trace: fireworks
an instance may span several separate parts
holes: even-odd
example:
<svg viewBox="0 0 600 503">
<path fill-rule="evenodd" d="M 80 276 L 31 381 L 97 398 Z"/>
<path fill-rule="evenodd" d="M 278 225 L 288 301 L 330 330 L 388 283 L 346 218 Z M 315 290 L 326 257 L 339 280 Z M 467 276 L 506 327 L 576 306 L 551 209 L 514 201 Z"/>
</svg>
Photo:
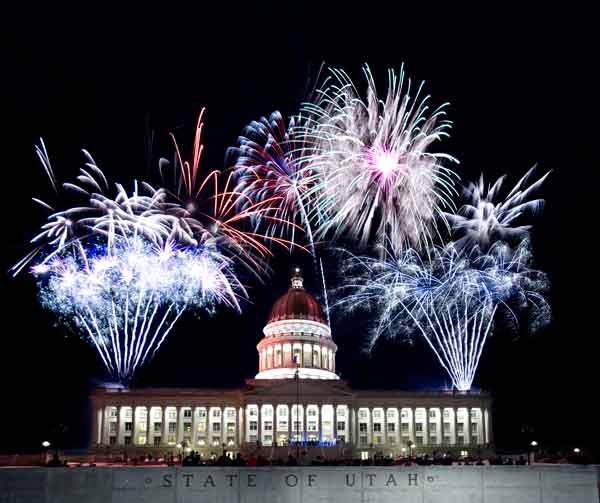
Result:
<svg viewBox="0 0 600 503">
<path fill-rule="evenodd" d="M 62 185 L 67 195 L 74 196 L 76 203 L 58 212 L 54 206 L 35 198 L 50 214 L 40 233 L 31 240 L 37 247 L 13 268 L 15 274 L 34 261 L 31 271 L 39 280 L 40 296 L 43 306 L 58 316 L 61 321 L 89 339 L 109 372 L 119 381 L 127 383 L 142 364 L 155 353 L 185 310 L 200 310 L 211 312 L 220 304 L 240 311 L 239 297 L 245 297 L 245 290 L 234 272 L 236 263 L 219 250 L 219 241 L 208 232 L 199 233 L 181 214 L 185 211 L 176 203 L 168 201 L 167 192 L 144 183 L 140 194 L 137 182 L 131 195 L 118 183 L 115 198 L 107 196 L 109 185 L 104 175 L 86 151 L 86 168 L 81 168 L 77 184 L 66 183 Z M 42 141 L 38 154 L 57 194 L 58 186 Z"/>
<path fill-rule="evenodd" d="M 514 226 L 515 221 L 527 212 L 536 213 L 544 203 L 542 199 L 528 200 L 529 196 L 540 187 L 549 174 L 549 172 L 528 187 L 526 185 L 535 168 L 535 166 L 525 174 L 503 200 L 499 196 L 506 176 L 501 177 L 491 186 L 486 187 L 482 173 L 478 184 L 471 183 L 463 190 L 468 202 L 462 206 L 457 214 L 445 214 L 453 226 L 453 232 L 461 236 L 457 243 L 459 247 L 479 248 L 485 253 L 496 240 L 509 242 L 527 237 L 531 225 Z"/>
<path fill-rule="evenodd" d="M 234 173 L 225 176 L 215 169 L 202 178 L 199 174 L 199 164 L 203 148 L 201 141 L 203 109 L 197 123 L 191 162 L 183 160 L 180 149 L 173 135 L 171 135 L 177 154 L 173 165 L 163 158 L 159 165 L 163 179 L 169 166 L 173 169 L 173 190 L 169 191 L 176 203 L 168 213 L 183 221 L 183 226 L 196 236 L 208 235 L 218 241 L 220 249 L 229 256 L 241 262 L 258 277 L 265 267 L 265 259 L 273 254 L 265 242 L 277 244 L 285 248 L 296 246 L 293 236 L 291 240 L 273 234 L 272 229 L 277 226 L 293 232 L 303 228 L 291 221 L 281 209 L 283 196 L 276 194 L 257 198 L 255 193 L 249 194 L 242 188 L 236 188 L 233 179 Z M 268 232 L 259 232 L 257 228 L 260 223 L 265 224 Z"/>
<path fill-rule="evenodd" d="M 307 194 L 314 202 L 309 215 L 317 222 L 317 235 L 321 237 L 330 234 L 335 238 L 344 235 L 364 246 L 373 240 L 380 245 L 389 245 L 396 254 L 407 247 L 420 248 L 430 244 L 436 235 L 439 223 L 446 225 L 443 209 L 452 209 L 456 173 L 443 165 L 444 161 L 457 162 L 451 155 L 431 151 L 432 144 L 448 135 L 451 123 L 444 118 L 446 103 L 430 112 L 429 97 L 422 94 L 423 83 L 413 93 L 413 87 L 402 68 L 399 75 L 389 69 L 387 94 L 383 100 L 378 97 L 375 82 L 369 68 L 364 66 L 367 87 L 366 100 L 362 99 L 349 77 L 342 70 L 332 69 L 330 77 L 318 91 L 316 101 L 305 105 L 303 112 L 309 116 L 305 129 L 309 144 L 303 169 L 308 170 L 307 178 L 310 189 Z"/>
<path fill-rule="evenodd" d="M 243 287 L 231 272 L 228 261 L 206 242 L 202 247 L 179 248 L 171 241 L 166 241 L 163 246 L 152 245 L 142 237 L 120 238 L 110 247 L 95 237 L 79 242 L 79 246 L 55 255 L 50 261 L 34 266 L 31 271 L 39 280 L 41 305 L 52 312 L 66 325 L 86 334 L 109 372 L 122 383 L 129 382 L 137 368 L 156 353 L 178 319 L 187 310 L 212 311 L 219 303 L 240 310 L 238 295 L 244 293 Z"/>
<path fill-rule="evenodd" d="M 273 236 L 290 236 L 290 242 L 296 242 L 296 232 L 306 230 L 313 256 L 315 255 L 313 237 L 305 200 L 309 189 L 308 178 L 302 168 L 302 161 L 304 154 L 304 138 L 293 118 L 287 126 L 281 114 L 277 111 L 272 113 L 268 119 L 263 117 L 258 121 L 252 121 L 244 130 L 243 134 L 238 139 L 238 147 L 229 150 L 236 156 L 234 172 L 238 185 L 236 189 L 242 195 L 241 203 L 246 207 L 267 202 L 277 217 L 265 222 L 261 219 L 255 219 L 255 225 L 262 223 L 267 225 L 266 234 Z"/>
<path fill-rule="evenodd" d="M 426 259 L 412 249 L 386 261 L 352 255 L 345 261 L 342 270 L 346 282 L 337 291 L 339 298 L 335 305 L 350 311 L 365 308 L 376 313 L 375 322 L 372 328 L 369 350 L 383 334 L 393 337 L 411 337 L 414 329 L 423 337 L 449 375 L 458 390 L 470 390 L 486 340 L 491 331 L 494 315 L 498 309 L 504 310 L 516 319 L 516 313 L 531 308 L 536 316 L 536 324 L 549 315 L 549 309 L 542 293 L 547 286 L 547 280 L 544 274 L 530 267 L 531 256 L 528 242 L 524 241 L 514 250 L 501 243 L 493 247 L 487 255 L 464 256 L 452 245 L 430 250 Z"/>
</svg>

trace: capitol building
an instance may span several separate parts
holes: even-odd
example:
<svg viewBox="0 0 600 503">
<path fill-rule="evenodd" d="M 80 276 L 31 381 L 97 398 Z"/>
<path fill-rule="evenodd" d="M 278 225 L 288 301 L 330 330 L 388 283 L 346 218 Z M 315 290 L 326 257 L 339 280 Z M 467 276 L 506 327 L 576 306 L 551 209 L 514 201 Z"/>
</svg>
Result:
<svg viewBox="0 0 600 503">
<path fill-rule="evenodd" d="M 92 422 L 91 451 L 99 453 L 126 451 L 129 455 L 146 453 L 156 455 L 190 449 L 197 451 L 204 457 L 219 456 L 224 448 L 231 453 L 259 453 L 265 457 L 282 458 L 294 453 L 297 443 L 326 457 L 350 457 L 366 459 L 375 455 L 394 456 L 432 452 L 471 453 L 486 452 L 492 445 L 491 397 L 485 393 L 421 392 L 398 390 L 354 390 L 336 374 L 336 346 L 323 310 L 315 298 L 305 290 L 300 272 L 296 269 L 289 290 L 274 303 L 258 346 L 258 374 L 238 389 L 184 388 L 96 388 L 91 395 L 93 415 Z"/>
</svg>

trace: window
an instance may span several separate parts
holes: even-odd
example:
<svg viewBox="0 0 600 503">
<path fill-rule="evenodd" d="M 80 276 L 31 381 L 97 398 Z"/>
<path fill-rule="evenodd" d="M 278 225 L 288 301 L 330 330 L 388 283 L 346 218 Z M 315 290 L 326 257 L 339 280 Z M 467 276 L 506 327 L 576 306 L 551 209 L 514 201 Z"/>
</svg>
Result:
<svg viewBox="0 0 600 503">
<path fill-rule="evenodd" d="M 263 409 L 263 417 L 268 418 L 272 417 L 273 413 L 273 409 L 269 407 Z"/>
<path fill-rule="evenodd" d="M 451 424 L 448 422 L 444 422 L 443 425 L 443 429 L 445 432 L 449 432 L 450 430 Z"/>
<path fill-rule="evenodd" d="M 145 445 L 147 440 L 147 437 L 144 435 L 139 435 L 137 441 L 138 445 Z"/>
<path fill-rule="evenodd" d="M 273 425 L 272 421 L 265 421 L 264 424 L 264 430 L 267 431 L 272 431 L 273 427 Z"/>
<path fill-rule="evenodd" d="M 219 432 L 221 431 L 221 427 L 220 423 L 213 423 L 212 426 L 212 431 L 215 432 Z"/>
<path fill-rule="evenodd" d="M 478 430 L 477 429 L 477 425 L 478 427 L 477 423 L 471 423 L 471 433 L 476 434 Z"/>
<path fill-rule="evenodd" d="M 110 417 L 117 417 L 117 408 L 115 407 L 111 407 L 110 410 Z"/>
<path fill-rule="evenodd" d="M 437 424 L 435 423 L 430 423 L 429 426 L 429 432 L 432 433 L 436 433 L 437 431 Z"/>
<path fill-rule="evenodd" d="M 169 433 L 176 433 L 177 428 L 177 424 L 172 422 L 168 424 L 168 429 Z"/>
<path fill-rule="evenodd" d="M 434 436 L 430 436 L 429 441 L 430 444 L 436 445 L 438 444 L 437 437 L 438 436 L 432 435 Z"/>
<path fill-rule="evenodd" d="M 272 443 L 272 436 L 270 435 L 265 435 L 264 438 L 264 445 L 270 446 Z"/>
<path fill-rule="evenodd" d="M 201 446 L 205 446 L 206 444 L 206 440 L 204 436 L 199 436 L 197 440 L 198 445 Z"/>
<path fill-rule="evenodd" d="M 443 419 L 450 419 L 450 411 L 448 409 L 444 409 L 443 412 Z"/>
<path fill-rule="evenodd" d="M 131 445 L 132 441 L 131 443 L 131 436 L 128 436 L 124 437 L 124 444 L 127 445 Z"/>
<path fill-rule="evenodd" d="M 227 412 L 227 418 L 229 419 L 231 419 L 235 418 L 235 409 L 228 409 Z"/>
<path fill-rule="evenodd" d="M 110 422 L 109 425 L 109 433 L 116 433 L 117 429 L 117 423 L 115 422 Z"/>
<path fill-rule="evenodd" d="M 198 417 L 202 419 L 206 418 L 206 409 L 198 409 Z"/>
<path fill-rule="evenodd" d="M 361 451 L 361 460 L 367 460 L 369 459 L 369 455 L 368 451 Z"/>
<path fill-rule="evenodd" d="M 127 432 L 131 432 L 132 430 L 132 422 L 125 422 L 125 431 Z"/>
<path fill-rule="evenodd" d="M 374 423 L 373 426 L 373 431 L 376 432 L 381 432 L 382 430 L 381 425 L 382 427 L 381 423 Z"/>
<path fill-rule="evenodd" d="M 212 417 L 215 418 L 219 418 L 221 417 L 221 413 L 220 409 L 213 409 L 212 412 Z"/>
<path fill-rule="evenodd" d="M 381 419 L 381 410 L 377 409 L 376 408 L 373 412 L 373 419 Z"/>
<path fill-rule="evenodd" d="M 235 433 L 235 423 L 231 422 L 229 424 L 228 422 L 226 426 L 227 428 L 227 432 L 230 433 Z"/>
<path fill-rule="evenodd" d="M 278 415 L 281 417 L 287 417 L 288 415 L 288 411 L 287 407 L 283 407 L 278 409 Z"/>
<path fill-rule="evenodd" d="M 299 421 L 294 421 L 293 425 L 294 427 L 294 431 L 300 431 L 301 427 L 301 422 Z"/>
<path fill-rule="evenodd" d="M 186 433 L 191 433 L 192 431 L 192 423 L 190 422 L 185 422 L 183 425 L 185 434 Z"/>
<path fill-rule="evenodd" d="M 423 446 L 423 437 L 421 436 L 417 436 L 416 439 L 416 445 L 419 446 Z"/>
<path fill-rule="evenodd" d="M 154 447 L 160 447 L 162 438 L 159 436 L 155 436 L 153 440 Z"/>
<path fill-rule="evenodd" d="M 177 417 L 177 411 L 174 409 L 170 409 L 168 415 L 169 419 L 176 419 Z"/>
<path fill-rule="evenodd" d="M 249 416 L 257 416 L 258 410 L 257 408 L 253 407 L 251 408 L 249 408 L 248 413 Z"/>
<path fill-rule="evenodd" d="M 478 410 L 476 409 L 472 409 L 471 412 L 471 419 L 474 420 L 478 419 Z"/>
<path fill-rule="evenodd" d="M 131 418 L 132 416 L 132 409 L 130 407 L 126 407 L 124 411 L 124 417 L 127 418 Z"/>
<path fill-rule="evenodd" d="M 228 446 L 232 446 L 235 445 L 235 438 L 233 437 L 227 437 L 227 444 Z"/>
<path fill-rule="evenodd" d="M 415 426 L 415 431 L 418 432 L 422 432 L 423 430 L 423 424 L 421 423 L 416 423 Z"/>
<path fill-rule="evenodd" d="M 314 422 L 309 422 L 308 425 L 308 431 L 317 431 L 317 424 Z"/>
<path fill-rule="evenodd" d="M 154 425 L 154 432 L 161 432 L 162 427 L 162 423 L 160 422 L 155 422 Z"/>
<path fill-rule="evenodd" d="M 366 445 L 367 443 L 367 436 L 360 436 L 359 439 L 361 445 Z"/>
<path fill-rule="evenodd" d="M 408 432 L 409 430 L 409 424 L 404 422 L 402 423 L 401 424 L 401 431 L 404 432 Z"/>
<path fill-rule="evenodd" d="M 249 424 L 249 430 L 252 431 L 257 431 L 257 421 L 250 421 Z"/>
<path fill-rule="evenodd" d="M 429 412 L 429 418 L 431 419 L 435 419 L 436 417 L 436 410 L 434 409 L 430 409 Z"/>
<path fill-rule="evenodd" d="M 451 444 L 451 440 L 450 436 L 444 436 L 443 439 L 443 443 L 447 445 L 449 445 Z"/>
<path fill-rule="evenodd" d="M 396 414 L 396 413 L 395 409 L 388 409 L 387 412 L 387 418 L 390 419 L 394 419 Z"/>
<path fill-rule="evenodd" d="M 220 437 L 213 437 L 212 445 L 215 446 L 216 446 L 220 445 L 221 441 Z"/>
<path fill-rule="evenodd" d="M 388 444 L 395 444 L 395 437 L 391 436 L 389 436 L 388 439 Z"/>
<path fill-rule="evenodd" d="M 338 421 L 337 424 L 337 429 L 338 431 L 343 430 L 345 430 L 345 421 Z"/>
<path fill-rule="evenodd" d="M 190 409 L 186 409 L 185 408 L 183 416 L 187 418 L 192 417 L 192 410 Z"/>
<path fill-rule="evenodd" d="M 374 437 L 374 443 L 378 445 L 382 444 L 382 437 L 381 435 L 377 435 L 375 436 Z"/>
<path fill-rule="evenodd" d="M 367 431 L 367 424 L 365 423 L 359 423 L 359 431 L 362 433 L 366 433 Z"/>
<path fill-rule="evenodd" d="M 409 415 L 408 410 L 404 409 L 402 409 L 401 414 L 401 418 L 404 419 L 408 419 Z"/>
<path fill-rule="evenodd" d="M 200 422 L 197 426 L 198 432 L 205 432 L 206 430 L 206 424 L 203 420 L 203 422 Z"/>
<path fill-rule="evenodd" d="M 176 437 L 174 435 L 170 435 L 167 437 L 167 441 L 168 445 L 175 445 L 176 441 L 175 443 Z"/>
<path fill-rule="evenodd" d="M 288 425 L 287 421 L 279 421 L 278 424 L 278 430 L 287 430 L 288 426 Z"/>
<path fill-rule="evenodd" d="M 464 424 L 462 423 L 458 423 L 457 426 L 457 433 L 463 433 L 464 431 Z"/>
<path fill-rule="evenodd" d="M 464 437 L 462 436 L 458 436 L 457 439 L 457 445 L 464 445 Z"/>
<path fill-rule="evenodd" d="M 309 409 L 308 410 L 308 416 L 310 417 L 314 417 L 318 414 L 317 413 L 316 409 L 312 408 L 311 408 Z"/>
<path fill-rule="evenodd" d="M 153 419 L 160 420 L 162 419 L 162 415 L 161 410 L 160 408 L 156 408 L 153 413 L 152 415 Z"/>
<path fill-rule="evenodd" d="M 138 423 L 138 427 L 140 432 L 146 432 L 147 430 L 147 423 L 145 422 L 141 422 L 143 423 Z"/>
<path fill-rule="evenodd" d="M 344 408 L 338 408 L 337 412 L 337 416 L 341 418 L 347 417 L 346 416 L 346 409 Z"/>
<path fill-rule="evenodd" d="M 390 432 L 395 432 L 395 423 L 387 423 L 387 431 Z"/>
<path fill-rule="evenodd" d="M 109 444 L 111 445 L 115 445 L 116 443 L 116 436 L 110 436 L 109 439 Z"/>
<path fill-rule="evenodd" d="M 337 440 L 342 443 L 343 443 L 347 440 L 344 439 L 346 438 L 345 435 L 338 435 L 338 436 Z"/>
<path fill-rule="evenodd" d="M 362 409 L 360 410 L 359 411 L 359 419 L 366 419 L 367 417 L 367 411 L 363 409 Z"/>
</svg>

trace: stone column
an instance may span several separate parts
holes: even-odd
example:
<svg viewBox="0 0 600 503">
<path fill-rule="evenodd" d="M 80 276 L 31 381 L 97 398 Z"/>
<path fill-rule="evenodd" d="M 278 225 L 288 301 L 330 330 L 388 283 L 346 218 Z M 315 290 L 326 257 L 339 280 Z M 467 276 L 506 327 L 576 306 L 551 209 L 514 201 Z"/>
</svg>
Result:
<svg viewBox="0 0 600 503">
<path fill-rule="evenodd" d="M 387 420 L 388 414 L 388 409 L 387 407 L 383 407 L 383 420 L 382 427 L 383 445 L 386 446 L 388 445 L 388 437 L 387 424 L 388 418 Z"/>
<path fill-rule="evenodd" d="M 337 443 L 338 432 L 337 431 L 337 409 L 338 405 L 334 403 L 333 406 L 333 427 L 332 432 L 334 441 Z"/>
<path fill-rule="evenodd" d="M 424 413 L 425 417 L 423 423 L 423 443 L 424 447 L 429 445 L 429 409 L 430 408 L 426 407 L 424 409 Z"/>
<path fill-rule="evenodd" d="M 463 423 L 465 443 L 465 445 L 470 445 L 471 443 L 471 409 L 468 407 L 466 407 L 466 423 Z"/>
<path fill-rule="evenodd" d="M 411 413 L 411 418 L 409 436 L 410 439 L 416 447 L 416 408 L 411 407 L 410 409 Z"/>
<path fill-rule="evenodd" d="M 458 422 L 457 417 L 457 410 L 459 410 L 455 407 L 452 407 L 453 417 L 453 445 L 458 445 L 458 435 L 457 426 Z"/>
<path fill-rule="evenodd" d="M 176 408 L 177 414 L 177 418 L 176 425 L 177 423 L 176 443 L 181 443 L 183 439 L 183 408 L 184 407 L 180 406 Z"/>
<path fill-rule="evenodd" d="M 138 445 L 139 427 L 137 420 L 137 409 L 140 407 L 136 405 L 132 405 L 132 427 L 131 436 L 132 440 L 131 445 L 134 446 Z"/>
<path fill-rule="evenodd" d="M 262 445 L 262 404 L 258 403 L 260 404 L 257 404 L 257 439 L 260 443 L 261 447 Z"/>
<path fill-rule="evenodd" d="M 246 427 L 244 423 L 244 407 L 235 407 L 238 412 L 237 428 L 238 445 L 241 450 L 242 445 L 244 441 L 244 434 Z"/>
<path fill-rule="evenodd" d="M 99 413 L 99 408 L 95 402 L 92 408 L 92 428 L 91 441 L 92 445 L 95 444 L 100 444 L 100 436 Z"/>
<path fill-rule="evenodd" d="M 168 436 L 169 432 L 168 427 L 167 406 L 165 405 L 166 406 L 161 406 L 161 421 L 162 427 L 161 444 L 165 446 L 168 445 Z"/>
<path fill-rule="evenodd" d="M 374 443 L 373 442 L 373 411 L 372 407 L 367 407 L 368 426 L 367 429 L 367 443 L 369 446 Z"/>
<path fill-rule="evenodd" d="M 488 435 L 489 430 L 488 421 L 489 421 L 488 416 L 488 409 L 487 408 L 483 409 L 482 408 L 483 420 L 484 429 L 483 434 L 483 443 L 485 444 L 489 444 L 489 433 Z"/>
<path fill-rule="evenodd" d="M 152 409 L 151 405 L 146 407 L 147 412 L 146 423 L 146 443 L 149 447 L 153 445 L 153 436 L 154 436 L 152 416 Z"/>
<path fill-rule="evenodd" d="M 119 405 L 118 407 L 117 405 L 117 442 L 116 440 L 117 445 L 123 445 L 124 443 L 123 436 L 124 438 L 124 426 L 122 418 L 122 412 L 123 407 Z"/>
<path fill-rule="evenodd" d="M 302 418 L 303 416 L 302 423 L 302 437 L 303 441 L 306 440 L 308 428 L 307 420 L 308 418 L 307 409 L 308 409 L 307 405 L 304 402 L 302 405 L 303 409 L 302 410 Z"/>
</svg>

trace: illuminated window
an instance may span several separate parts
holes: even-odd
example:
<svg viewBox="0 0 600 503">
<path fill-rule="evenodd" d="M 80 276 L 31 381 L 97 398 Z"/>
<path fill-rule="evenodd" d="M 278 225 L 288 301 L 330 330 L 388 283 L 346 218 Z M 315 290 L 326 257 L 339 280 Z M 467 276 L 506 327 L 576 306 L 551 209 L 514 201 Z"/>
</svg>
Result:
<svg viewBox="0 0 600 503">
<path fill-rule="evenodd" d="M 167 441 L 168 445 L 175 445 L 176 441 L 175 443 L 176 437 L 174 435 L 170 435 L 167 437 Z"/>
<path fill-rule="evenodd" d="M 231 423 L 227 423 L 227 432 L 230 433 L 235 433 L 235 423 L 229 422 Z"/>
<path fill-rule="evenodd" d="M 270 435 L 265 435 L 264 438 L 264 445 L 269 446 L 272 444 L 272 436 Z"/>
<path fill-rule="evenodd" d="M 213 437 L 213 443 L 212 441 L 213 446 L 217 446 L 220 445 L 221 441 L 220 437 Z"/>
<path fill-rule="evenodd" d="M 147 437 L 144 435 L 140 435 L 139 434 L 137 443 L 140 445 L 145 445 L 147 440 Z"/>
<path fill-rule="evenodd" d="M 204 436 L 200 436 L 197 438 L 197 442 L 199 446 L 205 446 L 206 444 L 206 438 Z"/>
<path fill-rule="evenodd" d="M 140 432 L 146 432 L 147 430 L 147 423 L 145 422 L 141 422 L 143 423 L 138 423 L 138 427 Z"/>
<path fill-rule="evenodd" d="M 368 451 L 361 451 L 361 460 L 367 460 L 369 459 L 369 455 Z"/>
<path fill-rule="evenodd" d="M 374 443 L 378 445 L 382 444 L 382 437 L 381 435 L 377 435 L 375 436 L 374 437 Z"/>
<path fill-rule="evenodd" d="M 188 422 L 186 422 L 183 424 L 184 428 L 184 432 L 187 433 L 191 433 L 192 431 L 192 423 Z"/>
</svg>

